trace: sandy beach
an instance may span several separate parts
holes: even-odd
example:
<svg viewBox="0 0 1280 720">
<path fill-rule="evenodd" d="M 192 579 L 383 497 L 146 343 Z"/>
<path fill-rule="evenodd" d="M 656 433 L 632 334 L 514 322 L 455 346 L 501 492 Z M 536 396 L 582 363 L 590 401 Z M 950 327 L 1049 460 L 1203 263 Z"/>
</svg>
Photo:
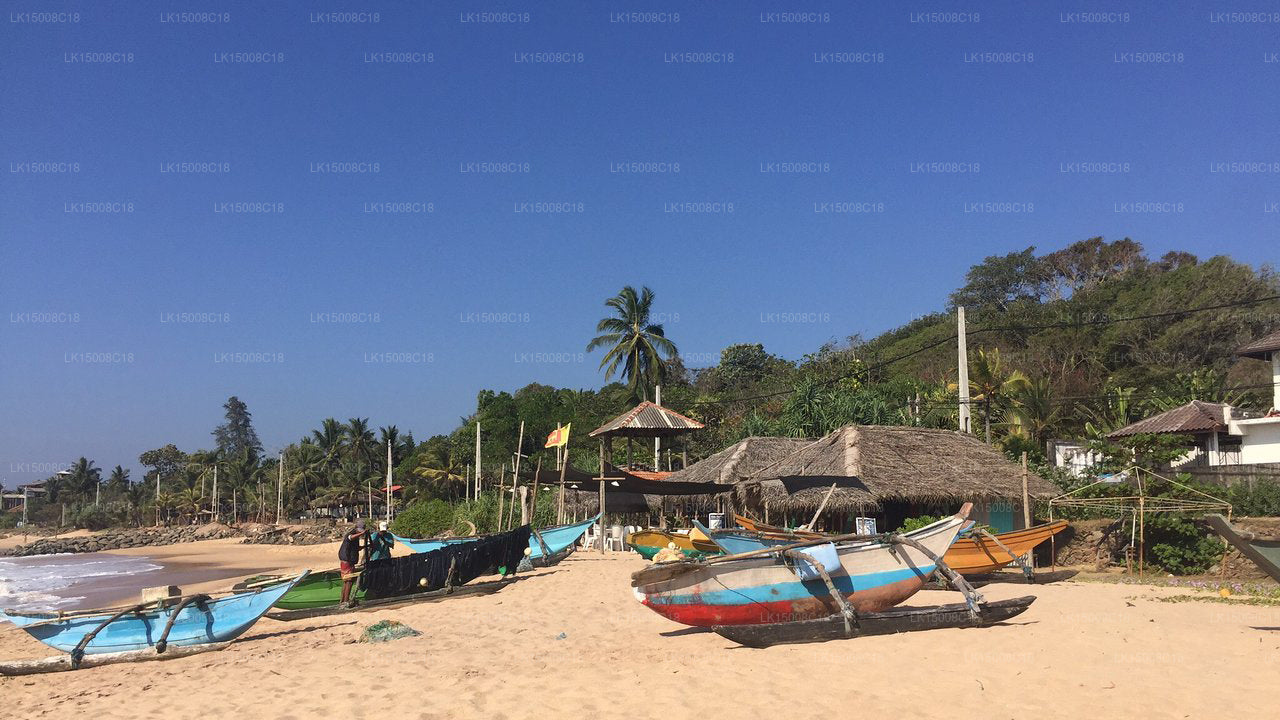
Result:
<svg viewBox="0 0 1280 720">
<path fill-rule="evenodd" d="M 628 575 L 646 563 L 636 555 L 578 553 L 555 567 L 541 570 L 495 593 L 288 623 L 265 619 L 226 651 L 165 662 L 114 666 L 48 676 L 0 679 L 0 693 L 11 717 L 138 717 L 564 718 L 622 714 L 630 718 L 674 718 L 780 712 L 800 707 L 814 715 L 955 718 L 957 711 L 989 718 L 1072 717 L 1145 718 L 1264 717 L 1272 712 L 1274 676 L 1280 664 L 1280 606 L 1226 605 L 1207 594 L 1172 588 L 1071 581 L 1032 587 L 1015 583 L 992 583 L 982 590 L 992 600 L 1034 593 L 1039 598 L 1029 611 L 1004 626 L 966 630 L 952 629 L 757 650 L 740 648 L 714 634 L 672 624 L 633 600 Z M 266 555 L 284 571 L 331 558 L 333 546 L 267 547 L 208 541 L 136 553 L 256 570 Z M 385 618 L 403 621 L 424 635 L 376 645 L 354 643 L 362 628 Z M 0 625 L 0 658 L 43 658 L 52 652 L 9 624 Z M 916 606 L 957 601 L 957 593 L 925 590 L 908 603 Z"/>
</svg>

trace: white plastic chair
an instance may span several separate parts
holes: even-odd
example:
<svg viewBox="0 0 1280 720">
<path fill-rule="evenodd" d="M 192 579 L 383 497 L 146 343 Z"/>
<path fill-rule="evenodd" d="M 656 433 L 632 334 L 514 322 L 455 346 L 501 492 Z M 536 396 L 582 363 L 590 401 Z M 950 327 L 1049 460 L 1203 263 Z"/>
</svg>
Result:
<svg viewBox="0 0 1280 720">
<path fill-rule="evenodd" d="M 618 525 L 609 526 L 608 534 L 605 538 L 605 549 L 623 550 L 623 538 L 624 532 L 622 526 Z"/>
</svg>

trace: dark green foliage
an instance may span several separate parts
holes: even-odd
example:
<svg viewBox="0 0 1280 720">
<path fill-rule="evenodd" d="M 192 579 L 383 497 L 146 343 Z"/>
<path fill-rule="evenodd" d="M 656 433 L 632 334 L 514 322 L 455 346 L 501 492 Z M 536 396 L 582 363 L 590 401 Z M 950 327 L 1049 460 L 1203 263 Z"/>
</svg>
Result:
<svg viewBox="0 0 1280 720">
<path fill-rule="evenodd" d="M 1280 482 L 1265 479 L 1251 482 L 1242 482 L 1234 485 L 1226 490 L 1225 499 L 1231 502 L 1235 516 L 1252 517 L 1269 517 L 1280 516 Z"/>
<path fill-rule="evenodd" d="M 114 524 L 117 520 L 110 513 L 100 508 L 89 506 L 81 509 L 73 518 L 69 518 L 75 527 L 95 531 L 104 529 Z"/>
<path fill-rule="evenodd" d="M 395 517 L 390 527 L 393 532 L 404 537 L 417 538 L 436 537 L 448 530 L 452 530 L 454 525 L 454 508 L 443 500 L 433 499 L 412 503 Z"/>
<path fill-rule="evenodd" d="M 1147 561 L 1170 573 L 1179 575 L 1202 574 L 1222 558 L 1225 545 L 1204 528 L 1186 519 L 1170 515 L 1152 515 L 1147 517 L 1145 524 Z"/>
<path fill-rule="evenodd" d="M 251 417 L 246 404 L 233 395 L 224 405 L 226 422 L 214 429 L 213 434 L 218 450 L 226 456 L 236 456 L 247 455 L 255 459 L 262 453 L 262 446 L 256 433 L 252 426 Z"/>
</svg>

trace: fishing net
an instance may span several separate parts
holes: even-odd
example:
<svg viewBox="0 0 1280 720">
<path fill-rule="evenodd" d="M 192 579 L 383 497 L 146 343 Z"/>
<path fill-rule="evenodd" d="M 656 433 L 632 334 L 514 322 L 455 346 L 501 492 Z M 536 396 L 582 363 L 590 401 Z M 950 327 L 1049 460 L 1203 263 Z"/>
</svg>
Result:
<svg viewBox="0 0 1280 720">
<path fill-rule="evenodd" d="M 392 620 L 384 620 L 367 627 L 360 636 L 359 642 L 385 642 L 406 637 L 418 636 L 422 633 L 402 623 Z"/>
<path fill-rule="evenodd" d="M 528 547 L 531 534 L 530 527 L 526 525 L 508 532 L 494 534 L 468 542 L 452 544 L 438 550 L 401 557 L 367 562 L 360 578 L 359 585 L 369 599 L 385 598 L 442 589 L 447 585 L 462 585 L 480 576 L 504 571 L 508 573 L 514 572 Z"/>
</svg>

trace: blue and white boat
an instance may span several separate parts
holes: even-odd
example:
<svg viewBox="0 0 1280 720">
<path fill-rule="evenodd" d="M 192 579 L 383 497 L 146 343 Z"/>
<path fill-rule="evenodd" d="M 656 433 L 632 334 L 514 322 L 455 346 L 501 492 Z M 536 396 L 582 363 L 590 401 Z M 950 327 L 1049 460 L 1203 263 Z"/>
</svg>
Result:
<svg viewBox="0 0 1280 720">
<path fill-rule="evenodd" d="M 576 523 L 550 527 L 538 531 L 530 537 L 530 559 L 536 564 L 540 563 L 546 555 L 543 550 L 543 543 L 553 558 L 568 549 L 580 539 L 590 527 L 598 521 L 599 515 Z M 474 541 L 478 537 L 411 539 L 394 535 L 396 542 L 416 553 L 434 551 L 449 545 Z"/>
<path fill-rule="evenodd" d="M 78 650 L 86 655 L 127 652 L 154 648 L 161 653 L 165 646 L 181 647 L 220 643 L 235 639 L 255 624 L 279 599 L 308 574 L 304 572 L 295 578 L 252 591 L 214 599 L 200 599 L 196 596 L 107 611 L 83 613 L 33 612 L 4 611 L 4 617 L 50 647 L 73 654 Z"/>
</svg>

